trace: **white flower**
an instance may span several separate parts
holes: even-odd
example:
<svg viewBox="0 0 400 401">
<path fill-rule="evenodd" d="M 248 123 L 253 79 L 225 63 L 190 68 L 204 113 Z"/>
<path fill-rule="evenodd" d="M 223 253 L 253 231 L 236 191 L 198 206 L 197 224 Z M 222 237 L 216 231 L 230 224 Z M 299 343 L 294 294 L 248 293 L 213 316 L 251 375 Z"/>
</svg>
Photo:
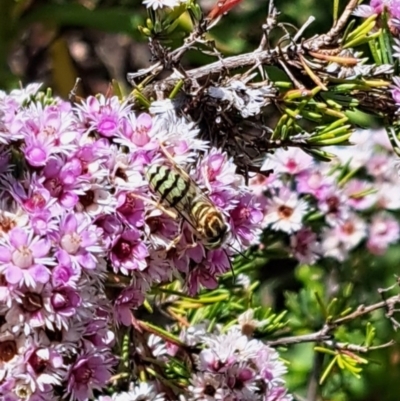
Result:
<svg viewBox="0 0 400 401">
<path fill-rule="evenodd" d="M 153 124 L 149 134 L 152 140 L 158 141 L 159 143 L 164 145 L 175 161 L 178 165 L 193 162 L 197 160 L 199 152 L 205 152 L 209 147 L 207 142 L 197 138 L 199 130 L 195 124 L 187 119 L 176 116 L 175 111 L 169 111 L 167 112 L 156 115 L 153 119 Z"/>
<path fill-rule="evenodd" d="M 152 383 L 145 382 L 141 382 L 135 386 L 131 382 L 130 386 L 131 390 L 128 392 L 115 393 L 110 397 L 105 396 L 101 396 L 96 400 L 101 401 L 164 401 L 165 399 L 163 393 L 159 393 L 155 387 Z"/>
<path fill-rule="evenodd" d="M 396 210 L 400 209 L 400 193 L 398 189 L 399 184 L 394 183 L 384 182 L 382 183 L 376 183 L 377 193 L 376 192 L 377 198 L 377 204 L 381 209 Z"/>
<path fill-rule="evenodd" d="M 258 89 L 249 88 L 242 82 L 238 80 L 232 80 L 225 88 L 217 87 L 209 87 L 208 92 L 209 96 L 229 102 L 230 106 L 233 107 L 239 111 L 243 118 L 246 118 L 260 113 L 262 107 L 270 103 L 267 95 L 271 93 L 271 86 L 266 86 L 262 88 Z"/>
<path fill-rule="evenodd" d="M 158 8 L 162 9 L 160 8 L 168 7 L 173 8 L 179 5 L 180 1 L 178 0 L 144 0 L 143 3 L 147 8 L 153 8 L 153 10 L 157 10 Z"/>
<path fill-rule="evenodd" d="M 272 197 L 268 202 L 266 214 L 264 218 L 264 222 L 266 225 L 270 225 L 273 230 L 286 232 L 290 234 L 299 230 L 302 228 L 302 220 L 308 209 L 308 204 L 303 200 L 298 198 L 297 194 L 282 186 L 277 194 Z"/>
<path fill-rule="evenodd" d="M 360 5 L 353 11 L 352 15 L 364 18 L 368 18 L 370 16 L 374 14 L 374 10 L 371 6 L 367 5 Z"/>
<path fill-rule="evenodd" d="M 207 369 L 207 365 L 209 362 L 209 353 L 212 353 L 214 357 L 223 363 L 227 363 L 233 356 L 239 362 L 256 357 L 262 344 L 259 340 L 253 339 L 249 340 L 247 336 L 243 334 L 238 326 L 233 326 L 226 334 L 214 335 L 205 335 L 203 338 L 203 344 L 209 348 L 200 352 L 200 367 Z"/>
<path fill-rule="evenodd" d="M 280 148 L 272 155 L 268 155 L 260 170 L 264 171 L 272 169 L 275 174 L 284 173 L 295 175 L 311 167 L 313 163 L 313 158 L 300 149 L 298 148 L 291 148 L 287 149 Z"/>
<path fill-rule="evenodd" d="M 254 310 L 252 309 L 248 309 L 248 310 L 244 312 L 240 315 L 238 317 L 238 324 L 240 325 L 241 331 L 244 334 L 250 336 L 254 333 L 255 329 L 261 327 L 269 322 L 267 321 L 269 320 L 260 321 L 255 319 L 254 316 Z"/>
<path fill-rule="evenodd" d="M 111 194 L 109 188 L 105 185 L 95 183 L 93 184 L 89 184 L 86 189 L 85 194 L 79 198 L 79 201 L 76 206 L 76 211 L 86 213 L 90 216 L 94 216 L 99 215 L 102 213 L 106 213 L 111 214 L 115 209 L 117 200 Z"/>
<path fill-rule="evenodd" d="M 141 401 L 145 400 L 146 401 L 164 401 L 165 399 L 163 393 L 159 393 L 153 384 L 146 382 L 140 382 L 139 385 L 135 386 L 133 390 L 128 392 L 129 398 L 127 398 L 127 401 Z"/>
<path fill-rule="evenodd" d="M 346 221 L 332 229 L 326 230 L 323 235 L 322 247 L 324 256 L 335 258 L 340 261 L 344 261 L 347 256 L 349 251 L 355 248 L 367 234 L 367 225 L 361 218 L 354 214 L 353 213 Z"/>
</svg>

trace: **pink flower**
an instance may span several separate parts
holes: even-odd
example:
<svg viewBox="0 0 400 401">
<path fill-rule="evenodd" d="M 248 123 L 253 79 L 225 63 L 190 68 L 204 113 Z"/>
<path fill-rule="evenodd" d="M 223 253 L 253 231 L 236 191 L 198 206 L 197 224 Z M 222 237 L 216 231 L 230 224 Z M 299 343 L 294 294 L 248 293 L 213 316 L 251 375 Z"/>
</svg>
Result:
<svg viewBox="0 0 400 401">
<path fill-rule="evenodd" d="M 44 138 L 41 140 L 37 138 L 33 137 L 28 137 L 25 141 L 24 155 L 27 161 L 30 165 L 34 167 L 38 167 L 45 166 L 46 162 L 47 162 L 49 157 L 53 151 L 53 138 Z"/>
<path fill-rule="evenodd" d="M 51 246 L 50 239 L 42 238 L 33 235 L 33 231 L 26 229 L 24 230 L 17 227 L 10 231 L 7 237 L 1 241 L 3 244 L 0 248 L 0 273 L 4 273 L 7 283 L 21 285 L 24 283 L 31 287 L 35 287 L 38 283 L 42 284 L 47 283 L 50 277 L 49 271 L 47 266 L 54 265 L 54 258 L 49 254 Z"/>
<path fill-rule="evenodd" d="M 338 223 L 334 228 L 325 230 L 323 234 L 322 247 L 323 255 L 327 257 L 332 257 L 340 261 L 344 261 L 350 250 L 354 249 L 366 236 L 366 224 L 357 214 L 351 214 L 343 221 Z"/>
<path fill-rule="evenodd" d="M 220 186 L 228 186 L 233 184 L 238 178 L 235 173 L 236 167 L 231 160 L 228 160 L 228 156 L 224 153 L 221 153 L 219 150 L 213 149 L 202 159 L 198 173 L 202 178 L 205 182 L 207 187 L 211 190 L 211 186 L 217 187 Z"/>
<path fill-rule="evenodd" d="M 55 316 L 55 325 L 59 330 L 63 327 L 68 328 L 68 323 L 71 317 L 75 316 L 80 306 L 81 306 L 82 300 L 78 292 L 70 287 L 65 286 L 53 289 L 51 296 L 51 305 L 53 309 Z"/>
<path fill-rule="evenodd" d="M 297 176 L 297 191 L 300 193 L 310 194 L 318 199 L 322 199 L 330 189 L 332 184 L 332 179 L 323 174 L 324 173 L 317 169 L 313 169 L 308 171 L 304 171 Z"/>
<path fill-rule="evenodd" d="M 215 289 L 218 283 L 217 278 L 220 275 L 227 272 L 231 267 L 231 263 L 228 255 L 225 250 L 221 249 L 211 251 L 207 251 L 206 258 L 199 264 L 193 262 L 192 260 L 193 268 L 189 267 L 189 273 L 187 277 L 187 286 L 190 295 L 195 295 L 199 290 L 201 285 L 209 289 Z"/>
<path fill-rule="evenodd" d="M 82 173 L 82 166 L 78 159 L 74 158 L 67 161 L 63 158 L 59 157 L 52 157 L 47 163 L 43 171 L 43 174 L 45 178 L 43 185 L 49 192 L 53 198 L 56 198 L 61 206 L 69 210 L 75 206 L 79 200 L 78 195 L 83 193 L 78 188 L 79 181 L 78 178 Z"/>
<path fill-rule="evenodd" d="M 370 225 L 367 246 L 370 252 L 377 255 L 382 255 L 390 244 L 397 242 L 400 237 L 400 227 L 398 221 L 390 215 L 380 214 L 374 216 Z"/>
<path fill-rule="evenodd" d="M 51 209 L 52 205 L 54 205 L 54 201 L 51 196 L 48 190 L 41 184 L 36 176 L 29 177 L 29 184 L 26 189 L 20 182 L 10 180 L 4 183 L 11 197 L 17 202 L 18 202 L 25 211 L 30 214 L 40 213 L 47 210 Z"/>
<path fill-rule="evenodd" d="M 301 229 L 303 224 L 303 218 L 308 210 L 308 204 L 302 199 L 300 199 L 296 193 L 291 191 L 288 187 L 281 187 L 268 200 L 264 220 L 264 225 L 270 225 L 273 230 L 283 231 L 289 233 L 295 232 Z"/>
<path fill-rule="evenodd" d="M 24 378 L 30 385 L 32 392 L 35 392 L 38 388 L 42 393 L 50 386 L 56 386 L 61 384 L 61 375 L 56 372 L 61 373 L 63 365 L 62 357 L 58 352 L 53 349 L 46 347 L 45 348 L 43 343 L 41 346 L 33 347 L 27 351 L 24 357 L 26 365 L 26 372 L 18 375 L 20 378 Z"/>
<path fill-rule="evenodd" d="M 399 106 L 400 104 L 400 77 L 395 76 L 394 78 L 393 76 L 393 83 L 391 92 L 393 100 L 394 100 L 397 106 Z"/>
<path fill-rule="evenodd" d="M 245 249 L 256 241 L 261 232 L 261 223 L 264 217 L 259 205 L 254 196 L 248 193 L 245 193 L 239 198 L 239 202 L 236 206 L 230 213 L 230 223 L 232 235 L 236 239 L 240 249 Z"/>
<path fill-rule="evenodd" d="M 135 196 L 136 192 L 121 191 L 117 196 L 117 212 L 121 219 L 125 222 L 133 227 L 138 228 L 144 225 L 144 214 L 145 208 L 144 201 Z M 143 196 L 143 193 L 138 195 Z"/>
<path fill-rule="evenodd" d="M 348 217 L 349 213 L 349 208 L 348 199 L 344 192 L 335 187 L 332 186 L 325 192 L 323 196 L 319 198 L 318 206 L 319 206 L 321 212 L 324 216 L 329 225 L 336 226 L 334 225 L 340 224 Z"/>
<path fill-rule="evenodd" d="M 96 255 L 102 253 L 103 251 L 99 244 L 101 236 L 101 230 L 90 223 L 90 219 L 86 216 L 79 214 L 67 213 L 60 222 L 59 232 L 54 235 L 55 239 L 59 244 L 59 249 L 58 254 L 63 253 L 69 257 L 74 265 L 90 270 L 95 269 L 98 263 Z M 64 258 L 67 256 L 58 256 Z"/>
<path fill-rule="evenodd" d="M 149 254 L 147 247 L 142 241 L 140 237 L 141 235 L 139 231 L 135 229 L 127 230 L 115 239 L 110 256 L 113 268 L 115 272 L 121 271 L 122 273 L 127 275 L 131 270 L 138 270 L 142 271 L 147 267 L 146 258 Z"/>
<path fill-rule="evenodd" d="M 126 103 L 120 103 L 119 99 L 116 96 L 108 98 L 101 96 L 97 97 L 89 96 L 83 103 L 77 106 L 80 122 L 84 125 L 88 126 L 104 137 L 116 137 L 122 128 L 122 121 L 129 114 L 130 106 Z"/>
<path fill-rule="evenodd" d="M 155 142 L 150 142 L 151 140 L 149 133 L 152 127 L 152 119 L 150 115 L 146 113 L 141 113 L 137 118 L 134 113 L 130 113 L 127 118 L 123 119 L 122 124 L 121 137 L 125 139 L 122 143 L 128 146 L 134 145 L 134 149 L 138 147 L 148 149 L 153 149 L 157 146 Z M 118 139 L 115 141 L 118 142 Z"/>
<path fill-rule="evenodd" d="M 377 199 L 376 195 L 374 192 L 374 190 L 368 182 L 361 180 L 357 179 L 353 179 L 347 182 L 344 188 L 344 192 L 347 197 L 348 195 L 348 202 L 351 207 L 357 210 L 364 210 L 368 209 L 374 205 Z"/>
<path fill-rule="evenodd" d="M 69 371 L 67 389 L 68 393 L 75 399 L 79 401 L 86 401 L 90 398 L 93 398 L 93 390 L 100 390 L 107 382 L 110 379 L 111 375 L 110 371 L 112 366 L 111 360 L 104 355 L 92 351 L 82 353 L 71 367 Z"/>
<path fill-rule="evenodd" d="M 312 232 L 310 228 L 306 227 L 294 234 L 290 238 L 290 246 L 294 256 L 300 263 L 305 264 L 312 264 L 316 262 L 319 258 L 321 252 L 320 247 L 316 234 Z"/>
<path fill-rule="evenodd" d="M 121 323 L 128 327 L 132 324 L 133 315 L 132 314 L 132 309 L 136 309 L 143 304 L 144 299 L 144 295 L 143 291 L 135 287 L 131 286 L 124 289 L 118 297 L 115 302 L 114 309 L 115 319 L 117 324 Z"/>
</svg>

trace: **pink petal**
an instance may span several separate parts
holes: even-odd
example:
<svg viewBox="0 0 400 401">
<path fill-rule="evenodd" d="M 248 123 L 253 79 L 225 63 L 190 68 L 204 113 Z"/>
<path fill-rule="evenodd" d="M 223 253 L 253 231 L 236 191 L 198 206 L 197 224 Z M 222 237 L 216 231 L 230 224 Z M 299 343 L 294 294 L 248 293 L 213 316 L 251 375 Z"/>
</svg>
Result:
<svg viewBox="0 0 400 401">
<path fill-rule="evenodd" d="M 98 238 L 98 235 L 94 232 L 88 231 L 81 233 L 81 246 L 84 248 L 86 248 L 96 243 Z"/>
<path fill-rule="evenodd" d="M 32 244 L 30 247 L 35 258 L 40 258 L 48 255 L 49 252 L 51 247 L 51 241 L 47 239 L 42 239 Z"/>
<path fill-rule="evenodd" d="M 136 126 L 142 128 L 142 127 L 146 129 L 146 130 L 150 130 L 150 129 L 152 126 L 152 118 L 149 114 L 145 113 L 141 113 L 137 119 L 136 124 Z"/>
<path fill-rule="evenodd" d="M 10 233 L 10 243 L 14 246 L 12 247 L 18 248 L 19 246 L 26 245 L 28 237 L 26 231 L 20 228 L 14 228 Z"/>
<path fill-rule="evenodd" d="M 12 265 L 8 267 L 5 273 L 5 277 L 7 282 L 11 284 L 16 284 L 20 282 L 23 278 L 23 274 L 21 269 L 15 266 Z"/>
<path fill-rule="evenodd" d="M 1 246 L 0 247 L 0 262 L 6 263 L 11 261 L 11 252 L 8 248 Z"/>
<path fill-rule="evenodd" d="M 90 270 L 94 270 L 96 267 L 96 261 L 90 253 L 87 253 L 79 255 L 78 254 L 77 259 L 78 263 L 84 268 Z"/>
<path fill-rule="evenodd" d="M 79 199 L 78 195 L 72 192 L 65 192 L 62 196 L 60 200 L 61 205 L 67 209 L 71 209 L 78 203 Z"/>
<path fill-rule="evenodd" d="M 76 232 L 77 228 L 77 220 L 74 214 L 71 213 L 67 215 L 64 221 L 64 226 L 63 228 L 66 233 Z"/>
<path fill-rule="evenodd" d="M 35 265 L 28 270 L 32 278 L 37 282 L 42 284 L 46 284 L 49 280 L 50 279 L 50 275 L 48 270 L 45 266 L 41 265 Z"/>
<path fill-rule="evenodd" d="M 132 314 L 129 308 L 127 307 L 122 307 L 118 308 L 118 316 L 119 322 L 120 322 L 125 326 L 129 327 L 131 325 L 132 321 Z"/>
</svg>

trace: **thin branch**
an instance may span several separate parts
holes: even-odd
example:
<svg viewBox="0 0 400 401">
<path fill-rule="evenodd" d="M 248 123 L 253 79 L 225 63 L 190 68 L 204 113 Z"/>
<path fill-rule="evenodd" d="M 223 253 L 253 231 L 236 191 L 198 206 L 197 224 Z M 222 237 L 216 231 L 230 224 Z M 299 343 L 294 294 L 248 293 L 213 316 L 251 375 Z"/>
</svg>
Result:
<svg viewBox="0 0 400 401">
<path fill-rule="evenodd" d="M 303 45 L 306 49 L 316 51 L 322 47 L 326 47 L 332 45 L 337 39 L 337 38 L 346 25 L 349 18 L 354 10 L 358 4 L 358 0 L 350 0 L 342 14 L 340 18 L 336 22 L 329 32 L 323 35 L 319 35 L 316 37 L 306 40 Z"/>
<path fill-rule="evenodd" d="M 278 346 L 296 344 L 310 342 L 319 342 L 330 339 L 332 337 L 328 334 L 329 330 L 329 326 L 325 325 L 321 330 L 317 332 L 304 335 L 294 336 L 283 337 L 276 340 L 266 341 L 267 345 L 274 347 Z"/>
<path fill-rule="evenodd" d="M 341 325 L 350 321 L 379 309 L 388 308 L 390 312 L 396 304 L 400 303 L 400 294 L 387 299 L 369 306 L 364 306 L 362 305 L 357 308 L 357 310 L 341 318 L 335 320 L 330 324 L 335 325 Z"/>
<path fill-rule="evenodd" d="M 224 69 L 233 70 L 242 67 L 257 64 L 272 64 L 272 60 L 276 60 L 278 53 L 277 49 L 273 49 L 275 50 L 256 51 L 226 58 L 222 61 L 218 61 L 201 67 L 190 70 L 186 72 L 188 77 L 194 79 L 200 79 L 212 74 L 216 74 L 221 73 Z M 176 78 L 173 73 L 170 78 Z"/>
<path fill-rule="evenodd" d="M 318 395 L 319 383 L 320 373 L 322 369 L 325 356 L 325 354 L 321 353 L 315 353 L 313 359 L 313 364 L 312 371 L 309 378 L 307 389 L 307 394 L 306 399 L 309 401 L 314 401 L 317 399 Z"/>
<path fill-rule="evenodd" d="M 343 350 L 347 350 L 360 353 L 365 353 L 376 350 L 386 348 L 393 346 L 396 342 L 392 340 L 386 343 L 375 346 L 362 346 L 354 344 L 342 343 L 337 343 L 333 341 L 329 340 L 328 341 L 324 341 L 324 344 L 329 347 L 338 349 Z"/>
<path fill-rule="evenodd" d="M 326 323 L 320 331 L 304 335 L 283 337 L 279 339 L 265 342 L 272 347 L 311 342 L 321 342 L 330 345 L 335 344 L 331 339 L 333 330 L 342 325 L 377 310 L 386 308 L 388 311 L 386 315 L 392 322 L 395 329 L 400 326 L 400 324 L 391 316 L 395 311 L 395 305 L 400 304 L 400 294 L 377 303 L 367 306 L 361 305 L 353 312 L 345 316 Z M 340 346 L 342 348 L 356 351 L 355 347 L 360 352 L 366 352 L 370 350 L 387 347 L 392 345 L 392 342 L 389 343 L 373 347 L 365 347 L 353 345 L 347 345 L 343 343 L 336 343 L 336 346 Z"/>
</svg>

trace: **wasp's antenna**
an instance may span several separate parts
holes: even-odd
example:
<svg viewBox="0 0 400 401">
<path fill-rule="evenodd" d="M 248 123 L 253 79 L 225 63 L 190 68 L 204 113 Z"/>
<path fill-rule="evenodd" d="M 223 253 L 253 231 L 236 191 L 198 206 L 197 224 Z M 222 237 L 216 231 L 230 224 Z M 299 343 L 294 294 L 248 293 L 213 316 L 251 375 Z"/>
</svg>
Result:
<svg viewBox="0 0 400 401">
<path fill-rule="evenodd" d="M 225 250 L 225 253 L 228 259 L 230 268 L 232 274 L 232 278 L 233 284 L 235 284 L 236 278 L 235 273 L 233 269 L 233 265 L 230 257 Z"/>
<path fill-rule="evenodd" d="M 229 247 L 234 251 L 245 259 L 249 261 L 250 261 L 250 259 L 240 251 L 233 247 L 232 245 L 228 244 L 228 248 Z"/>
</svg>

